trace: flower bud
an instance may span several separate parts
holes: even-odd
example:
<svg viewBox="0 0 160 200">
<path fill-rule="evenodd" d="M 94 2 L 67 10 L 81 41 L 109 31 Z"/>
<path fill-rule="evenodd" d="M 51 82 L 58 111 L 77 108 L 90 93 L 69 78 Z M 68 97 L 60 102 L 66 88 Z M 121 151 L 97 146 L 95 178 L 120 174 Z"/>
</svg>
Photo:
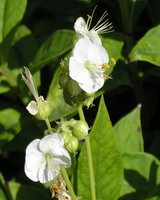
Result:
<svg viewBox="0 0 160 200">
<path fill-rule="evenodd" d="M 38 103 L 38 110 L 37 108 L 38 111 L 36 115 L 34 116 L 39 120 L 45 120 L 50 116 L 51 112 L 51 106 L 49 102 L 45 101 L 44 100 L 42 96 L 40 96 L 37 105 Z"/>
<path fill-rule="evenodd" d="M 79 120 L 75 125 L 73 131 L 73 135 L 80 141 L 84 139 L 85 139 L 88 134 L 88 132 L 89 128 L 87 123 L 83 120 Z"/>
<path fill-rule="evenodd" d="M 62 73 L 60 77 L 59 82 L 60 87 L 64 89 L 67 88 L 68 80 L 69 82 L 70 78 L 69 75 L 68 75 L 64 73 Z"/>
<path fill-rule="evenodd" d="M 77 82 L 75 80 L 71 79 L 70 79 L 68 83 L 67 88 L 68 91 L 71 95 L 76 96 L 79 94 L 80 94 L 80 93 L 82 90 L 79 86 Z"/>
<path fill-rule="evenodd" d="M 69 62 L 67 58 L 66 58 L 60 62 L 60 67 L 63 72 L 68 72 L 69 70 Z"/>
<path fill-rule="evenodd" d="M 95 98 L 94 94 L 93 94 L 89 96 L 87 94 L 86 96 L 86 100 L 84 101 L 83 102 L 84 105 L 87 106 L 88 109 L 89 107 L 94 105 L 93 102 Z"/>
<path fill-rule="evenodd" d="M 70 132 L 64 132 L 66 131 L 60 133 L 60 134 L 62 137 L 64 142 L 64 146 L 67 147 L 67 145 L 68 145 L 70 140 L 72 136 L 72 133 Z"/>
<path fill-rule="evenodd" d="M 72 136 L 70 139 L 70 140 L 67 146 L 67 150 L 72 153 L 76 151 L 78 147 L 78 139 L 76 137 Z"/>
</svg>

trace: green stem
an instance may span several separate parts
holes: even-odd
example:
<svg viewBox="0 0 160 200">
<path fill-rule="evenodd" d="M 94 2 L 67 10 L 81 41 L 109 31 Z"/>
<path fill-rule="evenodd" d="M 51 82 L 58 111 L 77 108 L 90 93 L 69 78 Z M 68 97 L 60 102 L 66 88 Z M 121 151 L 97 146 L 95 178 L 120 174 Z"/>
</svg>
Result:
<svg viewBox="0 0 160 200">
<path fill-rule="evenodd" d="M 67 173 L 65 168 L 62 166 L 61 167 L 61 171 L 64 179 L 66 183 L 68 189 L 71 196 L 72 200 L 76 200 L 76 197 L 74 193 L 72 185 L 70 181 Z M 49 133 L 52 134 L 53 133 L 52 128 L 50 124 L 48 117 L 45 121 L 48 128 Z"/>
<path fill-rule="evenodd" d="M 76 200 L 76 197 L 71 183 L 68 177 L 68 175 L 65 168 L 62 166 L 61 167 L 61 171 L 64 179 L 66 183 L 68 189 L 71 196 L 72 200 Z"/>
<path fill-rule="evenodd" d="M 48 128 L 49 134 L 52 134 L 53 133 L 48 117 L 45 121 Z"/>
<path fill-rule="evenodd" d="M 88 135 L 85 140 L 87 154 L 88 164 L 89 172 L 90 184 L 91 192 L 92 200 L 96 200 L 96 193 L 95 188 L 94 173 L 93 166 L 92 155 L 90 141 L 89 135 Z M 78 105 L 78 112 L 81 120 L 85 120 L 85 118 L 82 108 L 81 104 L 79 107 Z"/>
</svg>

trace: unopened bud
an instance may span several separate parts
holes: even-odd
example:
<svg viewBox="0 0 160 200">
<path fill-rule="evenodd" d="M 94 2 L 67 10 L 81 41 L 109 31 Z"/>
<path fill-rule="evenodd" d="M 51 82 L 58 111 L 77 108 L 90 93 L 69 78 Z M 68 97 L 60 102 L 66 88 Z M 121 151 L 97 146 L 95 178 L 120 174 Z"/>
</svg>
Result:
<svg viewBox="0 0 160 200">
<path fill-rule="evenodd" d="M 88 134 L 88 132 L 89 128 L 87 123 L 83 120 L 79 120 L 75 125 L 73 131 L 73 135 L 80 141 L 84 139 L 85 139 Z"/>
<path fill-rule="evenodd" d="M 60 87 L 64 89 L 67 88 L 68 80 L 69 82 L 70 78 L 69 75 L 68 75 L 64 73 L 62 73 L 60 77 L 59 82 Z"/>
<path fill-rule="evenodd" d="M 51 112 L 51 106 L 49 102 L 45 101 L 44 100 L 42 96 L 40 96 L 39 99 L 38 104 L 37 102 L 38 106 L 37 111 L 38 109 L 38 111 L 36 115 L 34 116 L 39 120 L 45 120 L 50 116 Z"/>
<path fill-rule="evenodd" d="M 67 58 L 66 58 L 60 62 L 60 66 L 62 71 L 64 72 L 68 72 L 69 70 L 69 62 Z"/>
<path fill-rule="evenodd" d="M 68 83 L 67 88 L 68 91 L 71 95 L 76 96 L 79 94 L 80 94 L 80 93 L 82 90 L 79 86 L 77 82 L 75 80 L 71 79 L 70 79 Z"/>
<path fill-rule="evenodd" d="M 62 137 L 64 142 L 64 146 L 67 147 L 67 145 L 68 145 L 70 140 L 72 136 L 72 133 L 70 132 L 64 132 L 66 131 L 60 133 L 60 134 Z"/>
<path fill-rule="evenodd" d="M 72 153 L 76 151 L 78 148 L 78 139 L 76 137 L 72 136 L 70 139 L 70 140 L 67 146 L 67 150 Z"/>
</svg>

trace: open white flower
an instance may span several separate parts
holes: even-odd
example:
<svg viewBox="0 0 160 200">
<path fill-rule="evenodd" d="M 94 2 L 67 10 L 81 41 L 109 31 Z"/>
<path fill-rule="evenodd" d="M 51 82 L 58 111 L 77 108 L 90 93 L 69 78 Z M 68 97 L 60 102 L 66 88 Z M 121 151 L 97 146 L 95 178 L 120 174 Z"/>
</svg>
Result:
<svg viewBox="0 0 160 200">
<path fill-rule="evenodd" d="M 87 22 L 81 17 L 79 17 L 76 21 L 74 25 L 74 28 L 76 32 L 80 37 L 80 38 L 84 37 L 90 39 L 93 43 L 97 42 L 97 43 L 101 44 L 101 40 L 98 35 L 98 34 L 102 34 L 110 32 L 112 28 L 112 23 L 109 23 L 109 19 L 104 20 L 108 14 L 107 11 L 105 11 L 95 26 L 91 29 L 90 30 L 92 19 L 93 19 L 93 15 L 96 8 L 94 9 L 91 16 L 88 15 L 88 19 Z"/>
<path fill-rule="evenodd" d="M 58 133 L 54 133 L 46 136 L 41 139 L 36 139 L 31 142 L 27 147 L 26 151 L 25 164 L 25 172 L 28 178 L 29 178 L 33 181 L 37 182 L 38 181 L 42 183 L 50 182 L 51 181 L 59 174 L 60 170 L 60 166 L 63 166 L 67 168 L 71 166 L 71 160 L 68 151 L 63 147 L 64 143 L 62 138 Z"/>
<path fill-rule="evenodd" d="M 73 54 L 73 57 L 70 58 L 69 63 L 69 74 L 71 78 L 78 82 L 79 86 L 87 93 L 91 93 L 95 92 L 103 86 L 104 82 L 104 71 L 106 70 L 105 66 L 108 66 L 109 57 L 107 52 L 102 45 L 101 45 L 97 43 L 93 43 L 89 40 L 85 38 L 82 38 L 76 43 Z"/>
</svg>

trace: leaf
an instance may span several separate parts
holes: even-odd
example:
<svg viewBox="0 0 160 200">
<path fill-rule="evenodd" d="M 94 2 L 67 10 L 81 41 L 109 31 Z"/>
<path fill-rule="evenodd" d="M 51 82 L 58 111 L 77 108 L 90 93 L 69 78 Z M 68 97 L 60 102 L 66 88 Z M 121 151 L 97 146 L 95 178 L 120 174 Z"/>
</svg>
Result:
<svg viewBox="0 0 160 200">
<path fill-rule="evenodd" d="M 58 30 L 52 34 L 50 38 L 49 38 L 43 43 L 33 61 L 33 62 L 30 63 L 30 68 L 32 71 L 36 71 L 40 69 L 52 61 L 57 57 L 65 53 L 71 49 L 72 48 L 73 48 L 74 37 L 73 36 L 75 35 L 74 31 L 68 30 Z"/>
<path fill-rule="evenodd" d="M 109 200 L 113 200 L 118 199 L 121 188 L 123 176 L 123 170 L 121 154 L 119 150 L 119 146 L 113 129 L 110 120 L 103 98 L 101 99 L 97 116 L 90 134 L 90 140 L 93 160 L 94 174 L 95 183 L 96 191 L 96 199 L 99 200 L 105 199 Z M 76 183 L 78 196 L 82 196 L 83 200 L 91 200 L 91 196 L 89 180 L 89 174 L 87 162 L 86 148 L 84 144 L 78 160 L 78 169 L 76 177 L 77 181 Z"/>
<path fill-rule="evenodd" d="M 112 63 L 111 58 L 114 58 L 116 62 L 120 58 L 122 49 L 124 44 L 124 35 L 119 33 L 111 33 L 107 36 L 109 37 L 101 38 L 102 39 L 102 43 L 104 47 L 108 53 L 109 55 L 110 61 L 109 65 L 111 62 L 111 67 L 108 73 L 106 74 L 110 75 L 114 68 Z"/>
<path fill-rule="evenodd" d="M 124 152 L 130 153 L 128 152 L 136 152 L 143 151 L 143 143 L 142 130 L 141 126 L 140 117 L 141 105 L 139 104 L 134 110 L 122 118 L 115 124 L 114 129 L 120 144 L 121 150 L 124 154 Z"/>
<path fill-rule="evenodd" d="M 34 58 L 38 50 L 37 42 L 36 41 L 32 33 L 25 25 L 22 25 L 17 28 L 17 29 L 12 42 L 12 47 L 13 45 L 15 52 L 16 50 L 17 57 L 22 66 L 28 66 L 29 62 Z M 10 66 L 12 66 L 14 61 L 13 60 L 15 59 L 15 55 L 14 55 L 10 64 Z M 10 55 L 11 58 L 12 54 L 12 52 Z M 18 70 L 19 72 L 19 69 Z"/>
<path fill-rule="evenodd" d="M 127 153 L 123 154 L 124 173 L 124 177 L 125 179 L 123 185 L 123 186 L 119 200 L 130 200 L 141 199 L 145 200 L 146 199 L 151 200 L 156 200 L 160 193 L 158 190 L 158 194 L 156 190 L 153 193 L 153 187 L 159 187 L 160 179 L 160 163 L 158 159 L 152 155 L 146 153 L 140 152 L 138 153 Z"/>
<path fill-rule="evenodd" d="M 28 186 L 22 185 L 18 183 L 14 182 L 9 182 L 8 186 L 8 190 L 9 189 L 13 200 L 29 200 L 27 199 L 32 200 L 51 200 L 51 194 L 49 190 L 48 191 L 44 189 L 41 187 L 37 188 L 39 187 Z"/>
<path fill-rule="evenodd" d="M 0 13 L 0 44 L 3 40 L 16 25 L 22 20 L 25 10 L 27 4 L 27 0 L 22 0 L 24 1 L 18 0 L 1 0 L 0 7 L 1 12 Z"/>
<path fill-rule="evenodd" d="M 21 128 L 20 124 L 20 120 L 21 114 L 16 110 L 12 108 L 6 108 L 8 109 L 1 110 L 0 113 L 0 143 L 0 147 L 1 147 L 5 144 L 9 142 L 17 135 Z"/>
<path fill-rule="evenodd" d="M 160 25 L 157 26 L 149 30 L 134 47 L 129 55 L 129 60 L 130 62 L 139 61 L 146 61 L 158 66 L 160 66 L 160 47 L 159 49 L 160 43 L 159 37 L 160 33 Z"/>
<path fill-rule="evenodd" d="M 5 102 L 1 100 L 0 103 L 0 147 L 2 151 L 11 151 L 24 152 L 27 146 L 30 142 L 36 138 L 42 138 L 44 135 L 44 131 L 46 127 L 42 127 L 45 126 L 45 123 L 40 121 L 38 122 L 39 126 L 37 126 L 37 122 L 28 112 L 25 108 L 25 106 L 22 110 L 22 107 L 17 105 L 12 102 Z M 43 128 L 43 132 L 41 129 L 39 128 Z"/>
<path fill-rule="evenodd" d="M 6 192 L 6 190 L 4 186 L 5 181 L 3 176 L 1 172 L 0 173 L 0 200 L 8 200 L 9 198 Z"/>
</svg>

